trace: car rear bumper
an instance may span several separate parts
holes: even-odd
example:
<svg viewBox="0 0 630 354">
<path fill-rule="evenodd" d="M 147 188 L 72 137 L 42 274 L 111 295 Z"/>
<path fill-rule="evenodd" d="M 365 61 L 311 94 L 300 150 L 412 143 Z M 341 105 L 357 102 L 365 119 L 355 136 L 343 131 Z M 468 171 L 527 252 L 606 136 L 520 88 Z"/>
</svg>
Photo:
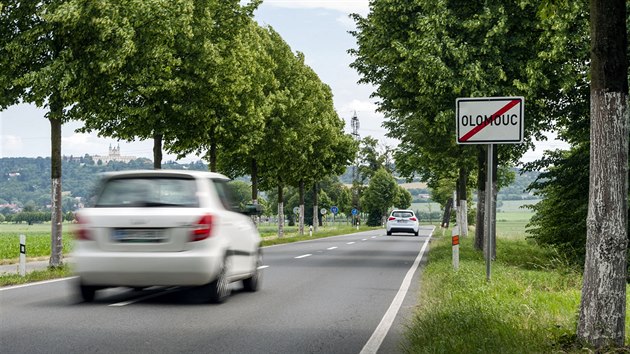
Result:
<svg viewBox="0 0 630 354">
<path fill-rule="evenodd" d="M 397 224 L 390 225 L 386 225 L 386 231 L 389 232 L 398 232 L 413 233 L 417 233 L 419 229 L 419 224 L 406 224 L 408 225 L 403 224 L 395 223 Z"/>
<path fill-rule="evenodd" d="M 216 252 L 211 255 L 206 249 L 205 252 L 194 251 L 145 253 L 139 252 L 83 252 L 72 254 L 76 273 L 84 285 L 109 286 L 128 286 L 132 287 L 147 286 L 193 286 L 206 284 L 214 280 L 223 262 L 225 252 Z"/>
</svg>

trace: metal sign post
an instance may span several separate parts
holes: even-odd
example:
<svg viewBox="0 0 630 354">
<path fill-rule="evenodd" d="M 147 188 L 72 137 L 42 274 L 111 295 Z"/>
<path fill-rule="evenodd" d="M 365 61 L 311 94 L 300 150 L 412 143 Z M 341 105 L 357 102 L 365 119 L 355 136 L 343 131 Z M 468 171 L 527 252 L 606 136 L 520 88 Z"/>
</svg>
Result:
<svg viewBox="0 0 630 354">
<path fill-rule="evenodd" d="M 493 168 L 494 164 L 493 157 L 494 144 L 518 144 L 523 142 L 524 136 L 524 97 L 483 97 L 479 98 L 457 98 L 456 103 L 456 127 L 458 144 L 487 144 L 486 218 L 485 219 L 487 232 L 486 243 L 486 280 L 491 281 L 491 266 L 493 246 L 493 236 L 495 232 L 492 221 L 492 215 L 494 211 L 493 188 Z"/>
<path fill-rule="evenodd" d="M 490 282 L 491 276 L 492 247 L 493 236 L 493 225 L 491 216 L 493 203 L 493 159 L 493 144 L 487 144 L 487 167 L 486 200 L 485 213 L 486 215 L 485 219 L 487 232 L 486 249 L 486 280 Z"/>
</svg>

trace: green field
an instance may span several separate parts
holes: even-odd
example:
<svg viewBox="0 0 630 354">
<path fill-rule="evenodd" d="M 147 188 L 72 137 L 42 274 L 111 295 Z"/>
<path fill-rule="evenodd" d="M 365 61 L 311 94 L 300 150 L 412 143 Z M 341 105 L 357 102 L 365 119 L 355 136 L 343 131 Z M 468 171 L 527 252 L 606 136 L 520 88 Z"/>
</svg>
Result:
<svg viewBox="0 0 630 354">
<path fill-rule="evenodd" d="M 18 263 L 19 259 L 19 236 L 23 233 L 26 237 L 26 245 L 27 257 L 29 260 L 38 259 L 46 259 L 50 256 L 51 242 L 51 225 L 48 223 L 29 225 L 25 223 L 20 224 L 8 223 L 2 223 L 0 226 L 0 264 Z M 62 225 L 63 235 L 63 253 L 67 254 L 71 251 L 72 241 L 71 224 L 65 223 Z"/>
</svg>

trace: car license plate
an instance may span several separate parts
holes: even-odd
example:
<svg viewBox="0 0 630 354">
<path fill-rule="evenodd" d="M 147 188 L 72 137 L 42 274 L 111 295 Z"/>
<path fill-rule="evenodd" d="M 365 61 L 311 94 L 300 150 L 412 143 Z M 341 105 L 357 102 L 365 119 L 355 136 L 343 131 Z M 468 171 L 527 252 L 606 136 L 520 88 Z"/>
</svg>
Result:
<svg viewBox="0 0 630 354">
<path fill-rule="evenodd" d="M 113 241 L 117 242 L 132 243 L 155 243 L 164 242 L 165 240 L 162 229 L 115 229 L 112 235 Z"/>
<path fill-rule="evenodd" d="M 407 220 L 398 220 L 398 223 L 407 223 Z"/>
</svg>

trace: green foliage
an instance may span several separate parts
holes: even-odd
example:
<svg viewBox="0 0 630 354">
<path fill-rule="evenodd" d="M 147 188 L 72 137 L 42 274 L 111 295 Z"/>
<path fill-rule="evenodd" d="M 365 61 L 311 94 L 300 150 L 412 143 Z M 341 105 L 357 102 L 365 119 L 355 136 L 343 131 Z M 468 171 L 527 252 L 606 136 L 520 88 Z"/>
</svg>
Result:
<svg viewBox="0 0 630 354">
<path fill-rule="evenodd" d="M 411 193 L 402 187 L 398 185 L 398 190 L 395 201 L 394 202 L 394 207 L 402 209 L 407 209 L 411 206 L 412 198 Z"/>
<path fill-rule="evenodd" d="M 549 152 L 546 157 L 547 162 L 553 163 L 549 170 L 541 173 L 538 178 L 530 187 L 543 200 L 530 207 L 535 213 L 528 225 L 528 232 L 538 244 L 553 246 L 573 260 L 578 264 L 584 264 L 586 237 L 586 221 L 588 206 L 589 165 L 589 145 L 585 144 L 566 151 Z"/>
<path fill-rule="evenodd" d="M 371 215 L 370 220 L 374 223 L 376 219 L 375 215 L 378 215 L 378 224 L 381 225 L 381 218 L 386 216 L 386 214 L 389 209 L 395 202 L 398 192 L 398 186 L 393 176 L 383 168 L 381 168 L 373 175 L 367 188 L 363 193 L 361 203 L 363 210 L 368 211 Z"/>
</svg>

